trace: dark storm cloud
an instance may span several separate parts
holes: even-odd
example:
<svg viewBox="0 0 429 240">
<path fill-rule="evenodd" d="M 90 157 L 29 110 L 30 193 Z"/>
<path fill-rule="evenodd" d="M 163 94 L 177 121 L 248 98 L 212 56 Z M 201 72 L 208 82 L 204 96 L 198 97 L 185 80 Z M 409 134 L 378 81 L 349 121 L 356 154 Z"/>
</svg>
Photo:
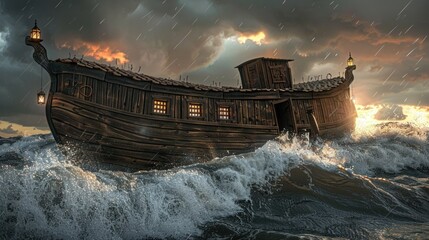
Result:
<svg viewBox="0 0 429 240">
<path fill-rule="evenodd" d="M 42 1 L 14 1 L 0 0 L 0 83 L 0 116 L 10 117 L 22 113 L 40 115 L 42 110 L 34 106 L 34 96 L 38 89 L 41 69 L 31 59 L 31 49 L 23 44 L 23 40 L 36 17 L 43 32 L 44 42 L 50 58 L 86 55 L 92 61 L 90 48 L 99 47 L 111 54 L 124 54 L 128 63 L 148 74 L 176 78 L 180 75 L 189 75 L 192 81 L 209 84 L 220 82 L 224 85 L 236 86 L 238 77 L 237 72 L 233 67 L 248 59 L 261 56 L 287 58 L 294 58 L 293 67 L 294 78 L 298 81 L 306 80 L 309 76 L 343 71 L 348 51 L 352 51 L 358 65 L 355 89 L 367 102 L 384 101 L 402 102 L 408 95 L 421 96 L 421 103 L 429 105 L 425 88 L 421 88 L 429 78 L 428 60 L 425 54 L 428 48 L 426 37 L 429 21 L 425 11 L 429 8 L 429 2 L 422 0 L 371 1 L 309 1 L 287 0 L 253 1 L 201 0 L 95 1 L 50 0 Z M 241 45 L 234 40 L 241 35 L 255 34 L 262 31 L 267 35 L 261 47 L 251 42 Z M 2 38 L 6 44 L 2 47 Z"/>
</svg>

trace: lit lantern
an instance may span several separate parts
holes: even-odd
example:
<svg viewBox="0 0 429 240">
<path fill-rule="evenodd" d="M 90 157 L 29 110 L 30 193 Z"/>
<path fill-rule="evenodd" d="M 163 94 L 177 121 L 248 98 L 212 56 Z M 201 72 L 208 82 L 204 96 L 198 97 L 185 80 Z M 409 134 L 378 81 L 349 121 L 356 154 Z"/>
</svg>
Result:
<svg viewBox="0 0 429 240">
<path fill-rule="evenodd" d="M 352 56 L 351 58 L 351 54 L 349 51 L 349 57 L 347 61 L 347 66 L 353 66 L 354 64 Z"/>
<path fill-rule="evenodd" d="M 42 89 L 37 95 L 37 103 L 43 105 L 41 104 L 45 104 L 46 100 L 45 97 L 45 93 Z"/>
<path fill-rule="evenodd" d="M 30 40 L 34 42 L 39 42 L 43 41 L 41 37 L 41 31 L 37 26 L 37 20 L 35 20 L 35 25 L 32 29 L 30 33 Z"/>
</svg>

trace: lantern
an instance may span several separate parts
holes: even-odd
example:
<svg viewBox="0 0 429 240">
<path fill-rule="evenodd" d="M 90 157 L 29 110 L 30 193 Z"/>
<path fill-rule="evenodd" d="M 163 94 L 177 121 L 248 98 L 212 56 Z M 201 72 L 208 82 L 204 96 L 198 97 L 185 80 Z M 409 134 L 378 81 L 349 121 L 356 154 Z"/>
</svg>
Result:
<svg viewBox="0 0 429 240">
<path fill-rule="evenodd" d="M 40 74 L 41 78 L 40 85 L 40 90 L 37 95 L 37 103 L 41 105 L 45 104 L 46 100 L 46 96 L 44 91 L 43 90 L 43 71 L 41 66 L 41 76 Z"/>
<path fill-rule="evenodd" d="M 45 97 L 45 93 L 42 89 L 37 95 L 37 103 L 43 105 L 41 104 L 45 104 L 46 100 Z"/>
<path fill-rule="evenodd" d="M 353 66 L 354 64 L 352 56 L 351 58 L 351 54 L 349 51 L 349 57 L 347 61 L 347 66 Z"/>
<path fill-rule="evenodd" d="M 41 37 L 41 31 L 37 26 L 37 20 L 35 20 L 35 25 L 32 29 L 30 33 L 30 40 L 34 42 L 39 42 L 43 41 Z"/>
</svg>

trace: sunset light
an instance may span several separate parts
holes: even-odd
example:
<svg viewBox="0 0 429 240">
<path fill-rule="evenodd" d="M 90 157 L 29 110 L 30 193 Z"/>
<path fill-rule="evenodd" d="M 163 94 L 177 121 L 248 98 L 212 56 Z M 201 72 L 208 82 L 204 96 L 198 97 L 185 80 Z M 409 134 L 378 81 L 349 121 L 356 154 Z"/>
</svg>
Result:
<svg viewBox="0 0 429 240">
<path fill-rule="evenodd" d="M 361 105 L 356 105 L 358 116 L 356 120 L 356 132 L 359 133 L 366 132 L 370 132 L 374 129 L 377 124 L 392 122 L 409 123 L 423 128 L 429 126 L 429 109 L 422 107 L 406 105 L 401 105 L 403 113 L 406 117 L 405 119 L 401 120 L 378 120 L 374 117 L 380 110 L 383 107 L 380 105 L 369 105 L 365 106 Z"/>
<path fill-rule="evenodd" d="M 262 45 L 263 41 L 263 39 L 264 41 L 266 36 L 264 32 L 258 32 L 260 33 L 249 35 L 247 35 L 241 34 L 240 37 L 237 38 L 237 40 L 240 44 L 244 44 L 247 40 L 249 40 L 253 42 L 258 45 Z"/>
<path fill-rule="evenodd" d="M 129 60 L 124 52 L 117 50 L 113 49 L 109 46 L 104 45 L 85 42 L 80 41 L 78 42 L 73 42 L 72 44 L 68 43 L 64 43 L 61 47 L 63 48 L 67 48 L 72 49 L 75 51 L 79 51 L 86 56 L 92 57 L 97 60 L 104 60 L 108 62 L 112 62 L 116 60 L 119 62 L 117 63 L 123 64 L 129 62 Z"/>
</svg>

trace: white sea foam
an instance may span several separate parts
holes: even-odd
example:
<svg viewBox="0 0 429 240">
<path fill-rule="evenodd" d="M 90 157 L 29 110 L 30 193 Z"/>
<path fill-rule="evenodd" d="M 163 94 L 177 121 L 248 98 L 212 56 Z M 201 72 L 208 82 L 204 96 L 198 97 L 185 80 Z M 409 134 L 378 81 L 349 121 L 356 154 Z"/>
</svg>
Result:
<svg viewBox="0 0 429 240">
<path fill-rule="evenodd" d="M 142 172 L 135 174 L 107 171 L 89 172 L 66 162 L 53 144 L 39 150 L 30 143 L 40 146 L 41 142 L 36 138 L 25 138 L 9 146 L 0 146 L 2 151 L 15 151 L 32 163 L 22 169 L 3 166 L 0 176 L 0 182 L 3 187 L 0 196 L 0 221 L 8 223 L 3 229 L 5 236 L 34 236 L 39 237 L 52 236 L 56 238 L 90 238 L 95 239 L 124 238 L 131 239 L 145 237 L 185 237 L 190 234 L 199 234 L 199 226 L 218 217 L 228 216 L 241 210 L 237 200 L 250 200 L 250 192 L 253 185 L 263 185 L 282 174 L 291 162 L 301 160 L 294 152 L 282 152 L 278 143 L 271 141 L 261 148 L 250 154 L 217 159 L 207 165 L 202 164 L 194 166 L 163 171 Z M 208 165 L 213 171 L 206 170 Z"/>
<path fill-rule="evenodd" d="M 429 167 L 429 152 L 428 129 L 424 128 L 420 128 L 410 123 L 389 123 L 377 125 L 369 134 L 356 133 L 349 138 L 343 138 L 332 145 L 337 153 L 337 159 L 344 159 L 344 165 L 353 168 L 355 172 L 362 174 L 369 175 L 373 174 L 374 170 L 381 170 L 388 173 L 398 173 L 407 168 L 416 169 L 422 167 Z"/>
<path fill-rule="evenodd" d="M 270 141 L 252 153 L 215 159 L 211 162 L 163 171 L 146 171 L 132 174 L 105 170 L 91 172 L 69 163 L 59 152 L 51 138 L 31 137 L 24 138 L 10 145 L 5 144 L 0 146 L 0 154 L 14 152 L 30 163 L 21 168 L 0 166 L 0 222 L 4 223 L 0 231 L 0 236 L 15 237 L 35 236 L 36 237 L 110 239 L 120 238 L 139 239 L 146 237 L 170 237 L 182 238 L 199 234 L 201 226 L 218 218 L 233 215 L 241 210 L 239 200 L 251 201 L 251 190 L 255 187 L 266 187 L 273 180 L 287 173 L 292 168 L 305 164 L 316 165 L 328 171 L 338 171 L 339 166 L 359 174 L 372 175 L 376 169 L 388 172 L 398 172 L 406 168 L 429 167 L 429 148 L 426 133 L 408 126 L 392 125 L 383 127 L 369 135 L 356 134 L 333 141 L 321 141 L 313 144 L 304 139 L 287 139 L 285 135 L 277 141 Z"/>
</svg>

